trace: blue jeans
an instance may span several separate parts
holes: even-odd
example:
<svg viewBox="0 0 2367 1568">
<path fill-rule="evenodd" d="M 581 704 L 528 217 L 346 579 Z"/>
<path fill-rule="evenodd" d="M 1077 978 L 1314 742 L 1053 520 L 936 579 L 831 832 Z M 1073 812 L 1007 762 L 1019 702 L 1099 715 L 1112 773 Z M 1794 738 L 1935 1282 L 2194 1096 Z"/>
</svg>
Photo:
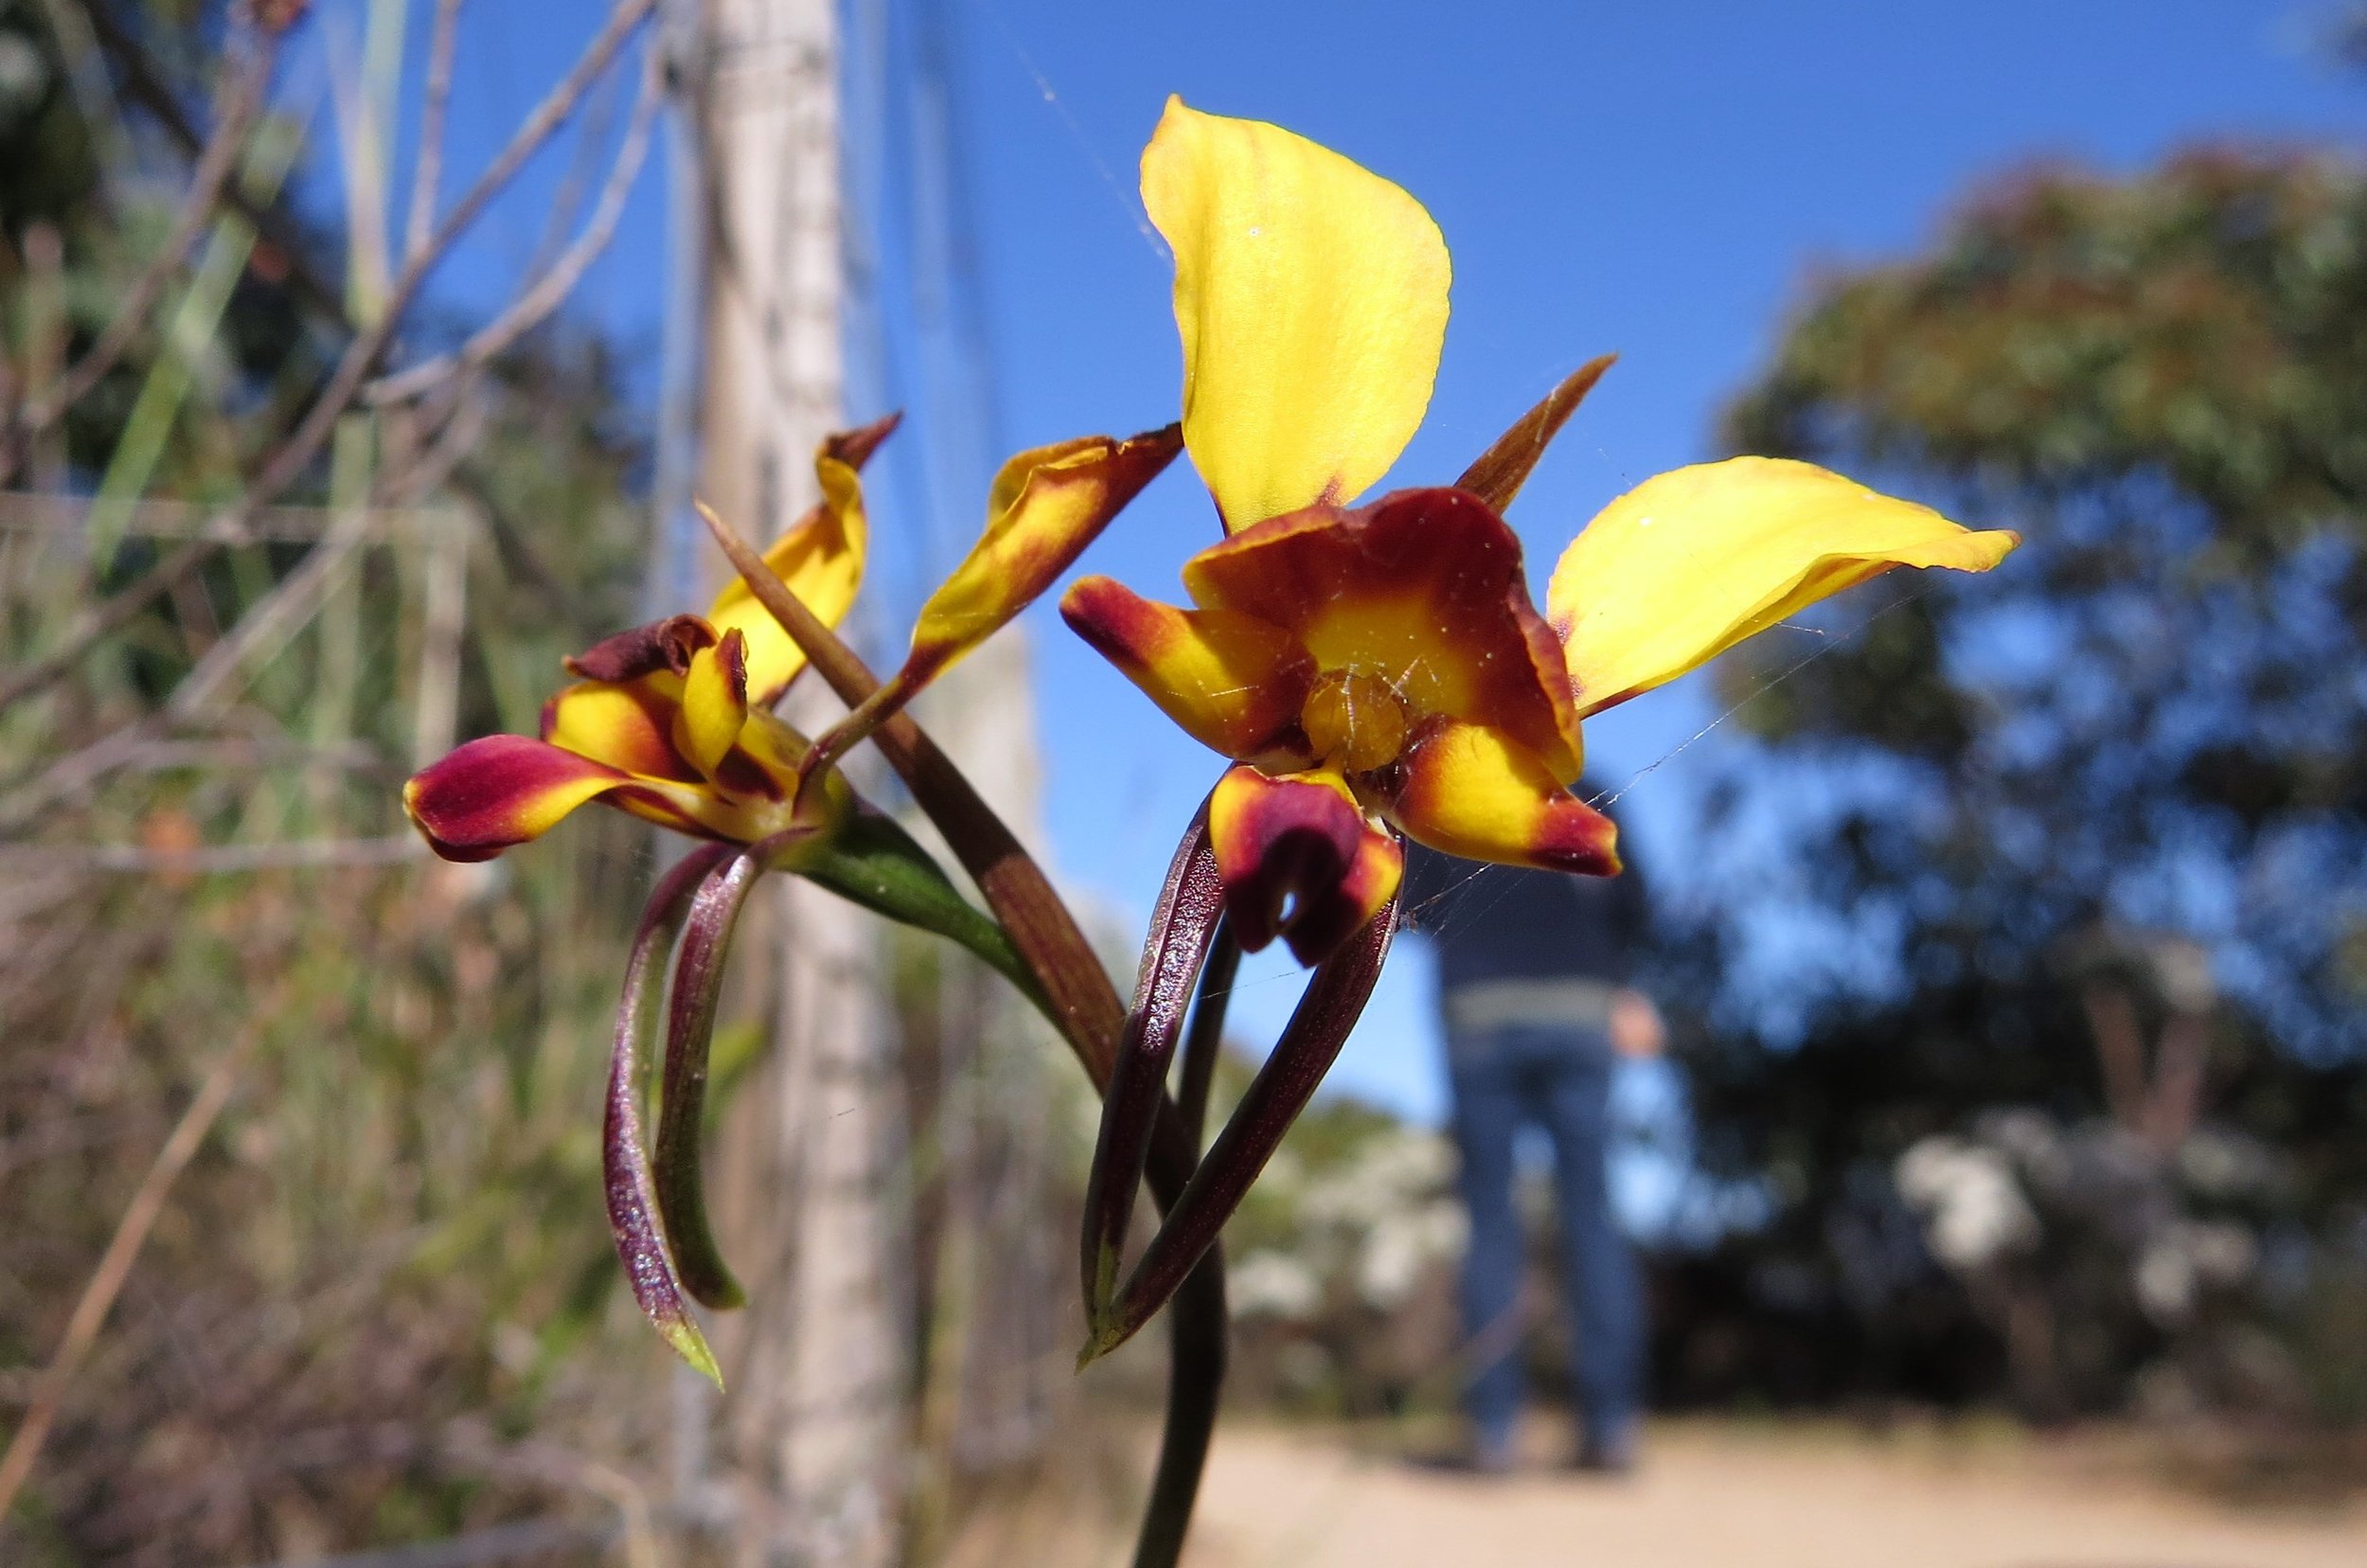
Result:
<svg viewBox="0 0 2367 1568">
<path fill-rule="evenodd" d="M 1524 1399 L 1518 1302 L 1527 1249 L 1513 1200 L 1515 1138 L 1523 1123 L 1539 1126 L 1553 1144 L 1565 1292 L 1574 1319 L 1575 1380 L 1582 1436 L 1590 1447 L 1620 1451 L 1629 1443 L 1643 1391 L 1645 1319 L 1638 1264 L 1610 1212 L 1606 1174 L 1610 1088 L 1614 1057 L 1604 1029 L 1579 1026 L 1510 1025 L 1450 1036 L 1453 1133 L 1460 1152 L 1460 1185 L 1471 1226 L 1463 1279 L 1464 1323 L 1474 1359 L 1465 1400 L 1484 1443 L 1509 1442 Z"/>
</svg>

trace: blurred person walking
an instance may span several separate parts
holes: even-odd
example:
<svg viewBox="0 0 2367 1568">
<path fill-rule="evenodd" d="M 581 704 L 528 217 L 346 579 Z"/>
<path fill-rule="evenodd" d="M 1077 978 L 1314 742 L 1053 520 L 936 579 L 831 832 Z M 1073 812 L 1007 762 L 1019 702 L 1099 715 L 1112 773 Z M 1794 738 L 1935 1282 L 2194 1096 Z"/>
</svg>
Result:
<svg viewBox="0 0 2367 1568">
<path fill-rule="evenodd" d="M 1665 1037 L 1658 1008 L 1630 983 L 1647 916 L 1645 889 L 1632 864 L 1618 878 L 1599 879 L 1481 864 L 1410 846 L 1405 903 L 1435 949 L 1462 1196 L 1469 1216 L 1469 1240 L 1461 1285 L 1466 1346 L 1472 1359 L 1464 1396 L 1473 1433 L 1454 1467 L 1493 1473 L 1509 1470 L 1525 1390 L 1521 1298 L 1527 1246 L 1514 1202 L 1515 1141 L 1522 1126 L 1538 1126 L 1552 1144 L 1565 1294 L 1573 1319 L 1579 1470 L 1619 1473 L 1634 1465 L 1647 1330 L 1638 1262 L 1611 1213 L 1606 1170 L 1612 1074 L 1619 1058 L 1656 1055 Z"/>
</svg>

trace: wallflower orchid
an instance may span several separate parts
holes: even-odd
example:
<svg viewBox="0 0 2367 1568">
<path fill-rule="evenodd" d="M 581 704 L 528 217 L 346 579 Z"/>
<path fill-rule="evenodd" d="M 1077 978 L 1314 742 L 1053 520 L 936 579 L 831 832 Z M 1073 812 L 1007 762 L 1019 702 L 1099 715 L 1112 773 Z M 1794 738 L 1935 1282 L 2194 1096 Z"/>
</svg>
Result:
<svg viewBox="0 0 2367 1568">
<path fill-rule="evenodd" d="M 612 1057 L 604 1145 L 608 1208 L 622 1259 L 642 1310 L 683 1357 L 712 1377 L 718 1368 L 684 1300 L 735 1307 L 741 1295 L 716 1250 L 704 1213 L 698 1149 L 708 1046 L 729 935 L 752 886 L 765 870 L 794 871 L 884 915 L 960 942 L 1045 1004 L 1044 968 L 1022 953 L 1005 928 L 968 903 L 925 851 L 887 817 L 862 802 L 816 746 L 772 712 L 810 658 L 760 593 L 777 589 L 827 635 L 854 603 L 868 549 L 859 470 L 897 423 L 894 417 L 825 440 L 814 460 L 821 500 L 714 600 L 705 616 L 679 615 L 612 636 L 565 663 L 579 679 L 544 704 L 539 738 L 497 735 L 468 742 L 406 783 L 403 806 L 434 851 L 451 861 L 482 861 L 545 833 L 580 805 L 597 801 L 705 842 L 661 878 L 634 937 Z M 979 543 L 926 605 L 906 667 L 858 711 L 864 734 L 1033 600 L 1180 448 L 1173 428 L 1123 441 L 1093 437 L 1019 454 L 989 490 L 988 525 Z M 633 1087 L 645 1023 L 667 1008 L 663 1106 L 653 1154 L 644 1149 Z"/>
<path fill-rule="evenodd" d="M 1227 535 L 1184 564 L 1188 609 L 1146 600 L 1107 577 L 1082 579 L 1062 599 L 1064 618 L 1188 733 L 1231 760 L 1186 839 L 1162 902 L 1097 1150 L 1081 1259 L 1096 1355 L 1139 1327 L 1221 1224 L 1339 1048 L 1385 954 L 1402 862 L 1398 833 L 1459 857 L 1578 873 L 1617 872 L 1613 826 L 1570 793 L 1583 763 L 1581 720 L 1686 672 L 1817 600 L 1898 565 L 1993 568 L 2019 542 L 2010 531 L 1979 532 L 1809 464 L 1745 457 L 1662 473 L 1610 504 L 1569 545 L 1551 578 L 1543 615 L 1531 602 L 1518 540 L 1501 517 L 1550 439 L 1610 363 L 1596 360 L 1568 379 L 1449 488 L 1410 489 L 1354 504 L 1395 462 L 1425 415 L 1444 341 L 1450 266 L 1440 232 L 1414 197 L 1338 154 L 1272 125 L 1203 115 L 1172 98 L 1142 161 L 1142 197 L 1175 256 L 1174 307 L 1184 356 L 1183 437 Z M 1317 976 L 1268 1066 L 1122 1291 L 1115 1276 L 1148 1115 L 1221 908 L 1231 939 L 1254 950 L 1279 935 Z"/>
</svg>

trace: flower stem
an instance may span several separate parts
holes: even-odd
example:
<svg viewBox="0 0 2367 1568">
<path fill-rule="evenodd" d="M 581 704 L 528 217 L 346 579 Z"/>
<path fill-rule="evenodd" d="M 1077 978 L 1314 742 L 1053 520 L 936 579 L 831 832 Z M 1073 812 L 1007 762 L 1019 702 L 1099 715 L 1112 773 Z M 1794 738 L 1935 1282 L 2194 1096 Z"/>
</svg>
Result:
<svg viewBox="0 0 2367 1568">
<path fill-rule="evenodd" d="M 941 749 L 904 713 L 883 722 L 870 737 L 960 859 L 1051 1004 L 1046 1013 L 1074 1051 L 1097 1091 L 1106 1091 L 1126 1013 L 1107 972 L 1042 871 Z M 1213 1433 L 1227 1359 L 1227 1318 L 1220 1251 L 1211 1243 L 1176 1294 L 1168 1404 L 1151 1495 L 1138 1535 L 1134 1568 L 1172 1568 L 1180 1557 Z M 862 660 L 806 607 L 753 548 L 710 510 L 701 508 L 710 531 L 747 586 L 843 701 L 859 708 L 881 684 Z M 1163 1097 L 1151 1138 L 1147 1177 L 1163 1212 L 1183 1194 L 1196 1163 L 1196 1143 L 1171 1100 Z"/>
</svg>

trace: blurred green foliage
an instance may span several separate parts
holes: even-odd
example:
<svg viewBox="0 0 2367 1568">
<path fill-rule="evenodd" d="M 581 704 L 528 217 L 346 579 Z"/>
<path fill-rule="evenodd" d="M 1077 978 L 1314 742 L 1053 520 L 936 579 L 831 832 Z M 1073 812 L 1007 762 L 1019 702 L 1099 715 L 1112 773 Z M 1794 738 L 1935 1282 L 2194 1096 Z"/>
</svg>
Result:
<svg viewBox="0 0 2367 1568">
<path fill-rule="evenodd" d="M 373 536 L 286 644 L 264 650 L 198 723 L 164 722 L 162 703 L 222 634 L 286 580 L 310 548 L 294 535 L 219 550 L 191 587 L 161 598 L 45 691 L 0 715 L 0 799 L 38 788 L 53 767 L 133 725 L 153 744 L 64 792 L 12 833 L 0 923 L 0 1428 L 12 1428 L 130 1195 L 198 1081 L 251 1020 L 263 1031 L 229 1109 L 170 1198 L 0 1541 L 0 1559 L 58 1565 L 256 1561 L 441 1534 L 510 1516 L 614 1508 L 610 1463 L 647 1452 L 667 1364 L 624 1299 L 599 1204 L 597 1108 L 626 927 L 650 864 L 646 834 L 597 813 L 534 855 L 474 868 L 335 854 L 406 835 L 396 793 L 411 764 L 422 684 L 447 683 L 461 734 L 532 729 L 564 655 L 633 618 L 644 543 L 635 490 L 645 458 L 617 402 L 607 351 L 555 328 L 537 335 L 470 391 L 478 424 L 459 467 Z M 79 7 L 0 0 L 0 347 L 20 389 L 86 349 L 171 223 L 187 164 L 125 61 L 48 27 Z M 233 495 L 313 395 L 348 329 L 307 278 L 336 277 L 343 260 L 328 243 L 286 251 L 266 241 L 251 257 L 172 421 L 147 499 L 215 503 Z M 12 669 L 52 649 L 82 607 L 148 570 L 171 542 L 138 524 L 113 562 L 93 566 L 76 531 L 21 509 L 0 519 L 0 662 Z M 170 347 L 149 330 L 11 483 L 87 496 L 107 468 L 139 387 Z M 223 8 L 163 3 L 107 7 L 155 91 L 205 125 Z M 437 433 L 363 414 L 286 501 L 348 504 Z M 97 849 L 252 851 L 330 845 L 332 864 L 310 869 L 111 871 Z M 456 667 L 429 659 L 425 580 L 439 528 L 465 549 L 468 613 Z M 313 232 L 283 204 L 276 232 Z"/>
<path fill-rule="evenodd" d="M 2357 1417 L 2356 1376 L 2311 1348 L 2332 1298 L 2355 1316 L 2367 1222 L 2367 168 L 2338 154 L 2208 148 L 2127 180 L 2051 168 L 1998 183 L 1965 206 L 1922 255 L 1819 277 L 1725 424 L 1734 449 L 1816 459 L 2027 540 L 1994 575 L 1953 583 L 1897 577 L 1817 627 L 1824 643 L 1758 642 L 1720 671 L 1755 739 L 1713 804 L 1720 907 L 1688 971 L 1707 1016 L 1694 1051 L 1709 1149 L 1773 1197 L 1777 1222 L 1731 1247 L 1721 1289 L 1795 1344 L 1757 1353 L 1803 1393 L 1908 1391 L 1958 1399 L 2007 1383 L 2034 1413 L 2125 1408 L 2174 1373 L 2195 1400 Z M 2092 953 L 2176 940 L 2198 944 L 2208 963 L 2200 999 L 2106 976 L 2134 1009 L 2134 1040 L 2158 1042 L 2182 1008 L 2203 1019 L 2201 1131 L 2234 1137 L 2274 1163 L 2273 1193 L 2241 1217 L 2254 1263 L 2222 1307 L 2166 1314 L 2146 1305 L 2145 1262 L 2171 1224 L 2228 1219 L 2142 1148 L 2126 1107 L 2107 1107 Z M 1892 1181 L 1894 1161 L 1925 1139 L 1967 1137 L 1983 1144 L 2042 1213 L 2051 1160 L 2131 1158 L 2126 1212 L 2079 1253 L 2092 1267 L 2038 1269 L 1982 1308 L 1983 1279 L 1950 1281 L 1927 1253 Z M 2044 1118 L 2046 1154 L 2007 1149 L 1982 1117 L 2018 1106 Z M 1984 1321 L 1994 1356 L 1963 1332 L 1967 1310 Z"/>
</svg>

